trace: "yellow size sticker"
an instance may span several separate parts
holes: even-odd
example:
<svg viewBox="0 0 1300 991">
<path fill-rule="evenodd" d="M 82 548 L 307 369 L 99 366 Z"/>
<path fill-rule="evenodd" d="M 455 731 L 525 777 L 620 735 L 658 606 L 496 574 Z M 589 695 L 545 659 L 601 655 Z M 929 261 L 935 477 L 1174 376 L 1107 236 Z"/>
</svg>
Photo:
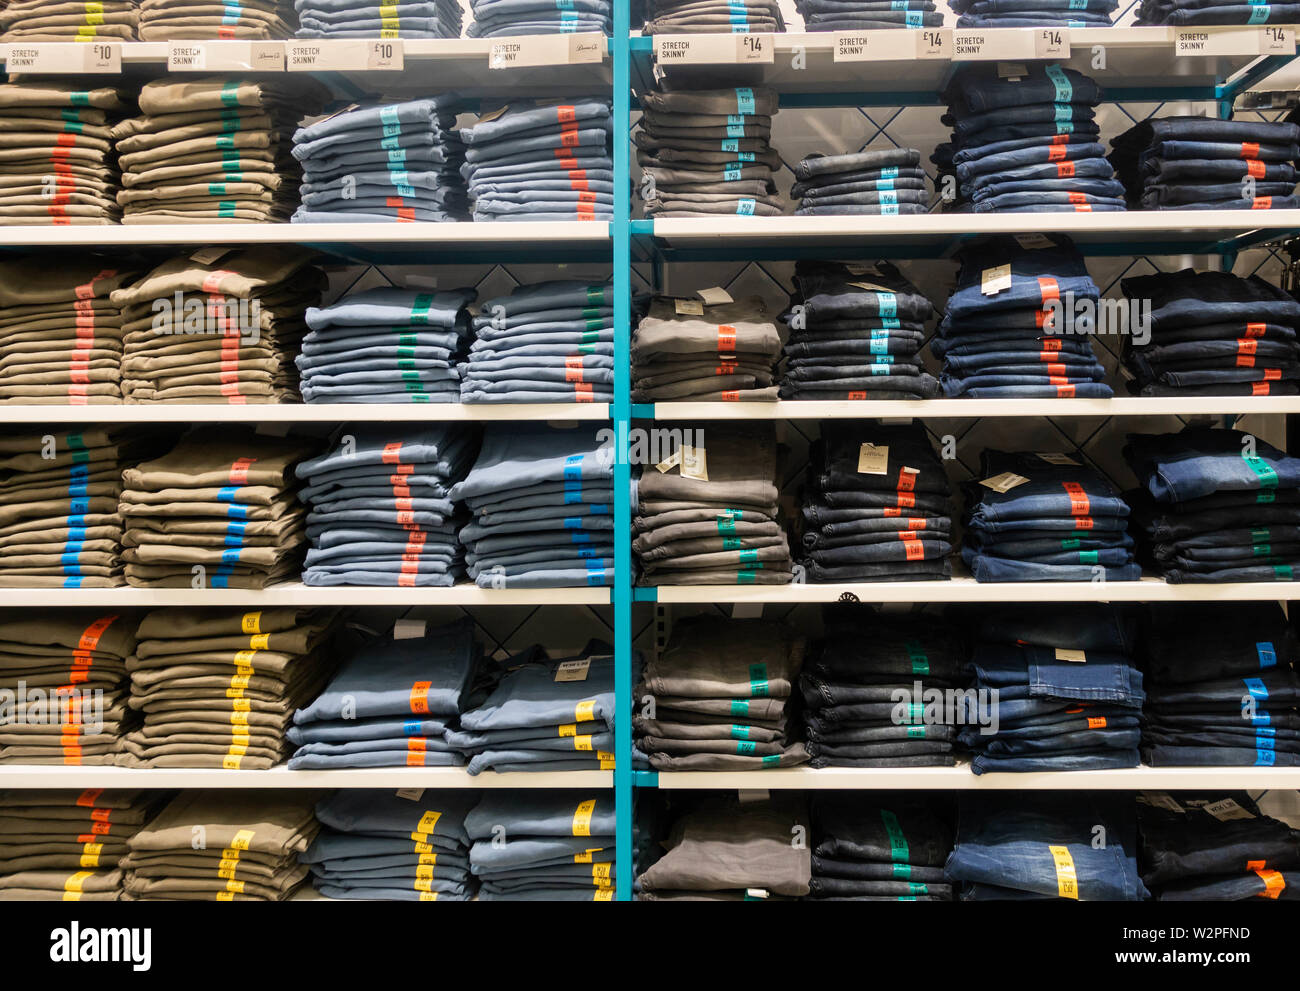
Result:
<svg viewBox="0 0 1300 991">
<path fill-rule="evenodd" d="M 242 650 L 235 652 L 232 662 L 240 669 L 238 673 L 252 673 L 254 669 L 254 661 L 257 650 Z M 242 669 L 248 668 L 247 672 Z"/>
<path fill-rule="evenodd" d="M 587 735 L 573 737 L 574 750 L 582 750 L 589 751 L 593 749 L 592 744 L 592 736 Z"/>
<path fill-rule="evenodd" d="M 423 834 L 428 834 L 433 832 L 441 816 L 441 812 L 429 810 L 424 812 L 417 826 L 417 831 Z"/>
<path fill-rule="evenodd" d="M 572 823 L 572 836 L 591 836 L 591 821 L 596 805 L 596 800 L 588 800 L 580 803 L 575 811 Z"/>
<path fill-rule="evenodd" d="M 251 650 L 264 650 L 268 649 L 269 639 L 269 634 L 259 634 L 250 637 L 249 646 Z"/>
<path fill-rule="evenodd" d="M 557 736 L 561 737 L 569 737 L 576 736 L 577 726 L 571 723 L 572 724 L 562 724 L 558 726 Z"/>
<path fill-rule="evenodd" d="M 1058 893 L 1059 897 L 1078 900 L 1079 896 L 1076 870 L 1071 854 L 1066 846 L 1049 846 L 1054 862 L 1058 886 Z"/>
<path fill-rule="evenodd" d="M 245 613 L 241 618 L 241 629 L 244 634 L 259 634 L 262 632 L 260 628 L 261 611 Z"/>
<path fill-rule="evenodd" d="M 84 882 L 89 878 L 93 876 L 93 872 L 89 871 L 81 871 L 73 874 L 66 879 L 64 885 L 64 900 L 79 900 L 81 894 L 83 890 Z"/>
<path fill-rule="evenodd" d="M 587 700 L 578 703 L 575 709 L 575 722 L 581 722 L 590 721 L 594 719 L 595 700 Z"/>
<path fill-rule="evenodd" d="M 614 889 L 610 888 L 607 888 L 594 891 L 593 901 L 612 901 L 614 896 Z"/>
</svg>

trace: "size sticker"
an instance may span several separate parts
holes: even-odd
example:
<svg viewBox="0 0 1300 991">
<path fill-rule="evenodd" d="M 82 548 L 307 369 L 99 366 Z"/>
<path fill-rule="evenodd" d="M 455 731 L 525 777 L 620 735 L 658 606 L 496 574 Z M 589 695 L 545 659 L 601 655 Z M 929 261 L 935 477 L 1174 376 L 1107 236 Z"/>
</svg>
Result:
<svg viewBox="0 0 1300 991">
<path fill-rule="evenodd" d="M 571 832 L 572 836 L 591 836 L 591 822 L 596 805 L 596 800 L 586 800 L 578 804 L 572 820 Z"/>
<path fill-rule="evenodd" d="M 1203 810 L 1221 821 L 1227 821 L 1237 819 L 1255 819 L 1255 815 L 1238 804 L 1235 800 L 1229 798 L 1217 802 L 1205 805 Z"/>
<path fill-rule="evenodd" d="M 1086 651 L 1062 648 L 1055 648 L 1055 660 L 1077 663 L 1086 663 Z"/>
<path fill-rule="evenodd" d="M 1077 874 L 1073 859 L 1066 846 L 1048 846 L 1053 860 L 1057 880 L 1059 897 L 1079 900 L 1079 895 Z"/>
</svg>

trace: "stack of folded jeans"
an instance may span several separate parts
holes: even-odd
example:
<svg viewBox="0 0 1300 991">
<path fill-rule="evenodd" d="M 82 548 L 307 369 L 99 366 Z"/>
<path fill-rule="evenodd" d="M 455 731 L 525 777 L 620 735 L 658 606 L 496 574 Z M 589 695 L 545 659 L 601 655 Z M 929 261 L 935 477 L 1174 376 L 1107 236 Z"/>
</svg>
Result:
<svg viewBox="0 0 1300 991">
<path fill-rule="evenodd" d="M 1125 341 L 1125 361 L 1136 377 L 1129 390 L 1145 396 L 1184 395 L 1295 395 L 1300 389 L 1300 347 L 1297 343 L 1297 329 L 1300 325 L 1300 304 L 1295 297 L 1254 275 L 1244 279 L 1225 272 L 1197 272 L 1187 269 L 1174 273 L 1160 273 L 1123 279 L 1121 288 L 1132 304 L 1151 306 L 1146 335 L 1129 334 Z"/>
<path fill-rule="evenodd" d="M 293 37 L 297 19 L 290 0 L 239 0 L 238 4 L 226 5 L 219 9 L 203 0 L 141 0 L 138 29 L 140 41 L 201 40 L 236 40 L 263 41 Z"/>
<path fill-rule="evenodd" d="M 466 148 L 462 173 L 474 202 L 474 221 L 592 221 L 613 219 L 612 107 L 608 99 L 582 98 L 569 102 L 547 101 L 515 101 L 497 112 L 481 116 L 477 124 L 459 131 Z"/>
<path fill-rule="evenodd" d="M 474 520 L 460 531 L 470 575 L 480 587 L 504 589 L 613 585 L 614 575 L 613 518 L 613 453 L 601 431 L 584 426 L 564 430 L 543 424 L 492 424 L 486 428 L 480 453 L 467 477 L 452 488 L 451 499 L 465 502 Z"/>
<path fill-rule="evenodd" d="M 301 128 L 293 134 L 292 158 L 302 166 L 301 204 L 291 218 L 294 223 L 353 222 L 392 223 L 459 221 L 467 218 L 468 201 L 460 169 L 466 154 L 456 122 L 458 95 L 446 94 L 418 100 L 350 109 Z"/>
<path fill-rule="evenodd" d="M 900 795 L 884 799 L 863 794 L 818 792 L 811 801 L 812 839 L 810 898 L 835 901 L 952 901 L 952 885 L 945 882 L 944 865 L 953 848 L 953 829 L 945 810 L 940 811 L 934 798 Z"/>
<path fill-rule="evenodd" d="M 1024 75 L 1006 76 L 1004 63 L 960 70 L 942 95 L 951 109 L 941 120 L 954 128 L 952 151 L 963 201 L 971 201 L 974 212 L 1080 212 L 1125 210 L 1124 190 L 1096 139 L 1099 133 L 1093 108 L 1102 100 L 1100 87 L 1090 78 L 1060 65 L 1018 64 Z"/>
<path fill-rule="evenodd" d="M 1300 156 L 1300 125 L 1285 122 L 1229 121 L 1214 118 L 1182 116 L 1142 121 L 1112 140 L 1111 162 L 1125 187 L 1131 208 L 1174 210 L 1222 209 L 1293 209 L 1300 205 L 1300 197 L 1294 196 L 1296 184 L 1295 160 Z M 1300 3 L 1293 8 L 1300 15 Z"/>
<path fill-rule="evenodd" d="M 181 792 L 128 841 L 129 853 L 123 860 L 125 900 L 283 901 L 287 899 L 310 875 L 307 866 L 298 864 L 298 855 L 308 849 L 320 827 L 314 816 L 310 793 L 229 792 L 193 790 Z"/>
<path fill-rule="evenodd" d="M 460 398 L 464 403 L 584 403 L 613 401 L 614 339 L 612 284 L 592 284 L 580 281 L 552 281 L 516 287 L 509 295 L 483 301 L 472 323 L 476 337 L 462 371 Z"/>
<path fill-rule="evenodd" d="M 957 739 L 973 753 L 973 773 L 1063 771 L 1132 767 L 1139 765 L 1140 716 L 1144 698 L 1143 677 L 1134 664 L 1135 625 L 1130 616 L 1107 604 L 1077 603 L 1054 605 L 1048 617 L 1027 613 L 1023 607 L 982 609 L 977 615 L 974 631 L 975 646 L 969 666 L 978 707 L 994 718 L 966 719 Z"/>
<path fill-rule="evenodd" d="M 1144 563 L 1150 563 L 1171 583 L 1294 581 L 1300 573 L 1300 459 L 1286 454 L 1261 439 L 1236 430 L 1190 427 L 1176 434 L 1130 435 L 1124 453 L 1145 494 L 1134 496 L 1136 532 L 1143 538 Z"/>
<path fill-rule="evenodd" d="M 784 31 L 785 27 L 777 0 L 644 0 L 642 33 L 646 35 L 697 33 L 767 33 Z"/>
<path fill-rule="evenodd" d="M 345 296 L 326 308 L 307 307 L 304 318 L 309 328 L 295 362 L 302 376 L 301 391 L 307 403 L 448 403 L 457 401 L 462 382 L 460 369 L 469 335 L 469 304 L 477 296 L 474 289 L 431 292 L 389 287 L 369 289 Z"/>
<path fill-rule="evenodd" d="M 1264 813 L 1246 792 L 1190 794 L 1181 791 L 1176 797 L 1167 793 L 1137 794 L 1137 810 L 1142 852 L 1142 880 L 1158 901 L 1242 901 L 1255 898 L 1291 900 L 1300 899 L 1300 831 Z"/>
<path fill-rule="evenodd" d="M 121 402 L 120 367 L 123 347 L 122 312 L 110 299 L 111 292 L 135 277 L 129 269 L 117 269 L 106 257 L 89 255 L 62 257 L 56 269 L 45 256 L 31 255 L 0 262 L 0 404 L 63 405 L 117 404 Z"/>
<path fill-rule="evenodd" d="M 609 35 L 612 30 L 612 0 L 568 0 L 560 4 L 552 0 L 470 0 L 469 4 L 474 18 L 466 30 L 467 37 L 480 38 L 542 34 L 595 32 Z"/>
<path fill-rule="evenodd" d="M 886 400 L 932 398 L 938 394 L 938 382 L 922 368 L 919 352 L 924 339 L 924 325 L 934 311 L 931 302 L 892 265 L 882 261 L 872 266 L 801 260 L 796 263 L 790 306 L 779 318 L 789 327 L 789 338 L 784 350 L 787 360 L 780 388 L 782 398 L 816 400 Z"/>
<path fill-rule="evenodd" d="M 872 421 L 823 420 L 821 437 L 811 445 L 801 509 L 803 525 L 800 562 L 810 582 L 941 580 L 951 578 L 952 524 L 950 514 L 950 486 L 943 463 L 939 459 L 921 422 L 888 426 Z"/>
<path fill-rule="evenodd" d="M 959 795 L 956 845 L 945 866 L 946 879 L 961 886 L 961 900 L 1034 900 L 1060 898 L 1082 901 L 1140 901 L 1149 896 L 1137 870 L 1137 831 L 1135 807 L 1131 794 L 1077 791 L 1057 793 L 964 792 Z"/>
<path fill-rule="evenodd" d="M 804 30 L 810 32 L 939 27 L 943 26 L 943 15 L 932 0 L 794 0 L 796 12 L 802 16 L 805 25 Z"/>
<path fill-rule="evenodd" d="M 3 28 L 0 43 L 24 44 L 42 42 L 57 42 L 132 41 L 136 39 L 140 0 L 63 0 L 59 3 L 48 0 L 8 0 L 0 14 L 0 24 Z"/>
<path fill-rule="evenodd" d="M 466 816 L 480 797 L 470 790 L 424 791 L 413 797 L 387 790 L 362 790 L 344 789 L 327 796 L 316 804 L 315 815 L 322 827 L 298 861 L 309 868 L 311 883 L 322 896 L 334 899 L 377 899 L 397 901 L 467 901 L 472 893 Z"/>
<path fill-rule="evenodd" d="M 505 673 L 480 704 L 461 715 L 459 730 L 448 730 L 447 743 L 470 758 L 467 772 L 473 776 L 491 768 L 499 773 L 600 770 L 614 769 L 614 671 L 611 646 L 594 640 L 576 657 L 551 659 L 539 645 L 531 647 L 503 664 Z"/>
<path fill-rule="evenodd" d="M 478 901 L 613 901 L 616 864 L 615 815 L 613 796 L 610 791 L 520 791 L 488 791 L 464 820 L 472 845 L 468 854 L 473 875 L 480 883 Z"/>
<path fill-rule="evenodd" d="M 839 603 L 823 607 L 824 636 L 814 649 L 799 679 L 811 766 L 884 767 L 954 766 L 953 745 L 957 730 L 951 713 L 941 704 L 932 704 L 950 689 L 961 687 L 965 648 L 953 628 L 931 616 L 883 616 L 867 605 Z"/>
<path fill-rule="evenodd" d="M 811 854 L 807 844 L 792 842 L 793 835 L 806 836 L 810 819 L 804 795 L 784 791 L 766 800 L 744 801 L 733 795 L 709 795 L 678 817 L 664 843 L 668 852 L 642 872 L 635 883 L 639 901 L 720 901 L 787 900 L 808 894 L 811 874 Z"/>
<path fill-rule="evenodd" d="M 654 299 L 632 338 L 632 397 L 634 402 L 683 400 L 702 401 L 761 401 L 778 399 L 773 369 L 781 354 L 781 340 L 771 311 L 759 295 L 713 306 L 694 300 Z"/>
<path fill-rule="evenodd" d="M 0 437 L 0 586 L 39 588 L 104 588 L 122 585 L 123 520 L 119 510 L 123 468 L 151 449 L 143 440 L 118 429 L 94 427 L 63 433 L 16 434 Z"/>
<path fill-rule="evenodd" d="M 172 258 L 111 294 L 111 302 L 121 310 L 122 328 L 121 390 L 126 403 L 274 404 L 298 399 L 298 375 L 294 360 L 307 329 L 302 310 L 318 300 L 327 282 L 323 272 L 311 265 L 312 253 L 299 247 L 274 245 L 232 249 L 215 258 L 201 251 Z"/>
<path fill-rule="evenodd" d="M 126 119 L 112 128 L 124 187 L 117 195 L 125 223 L 246 222 L 281 222 L 287 220 L 298 200 L 299 170 L 288 150 L 295 121 L 320 107 L 324 91 L 315 83 L 233 80 L 219 76 L 184 82 L 168 77 L 144 84 L 138 99 L 142 116 Z"/>
<path fill-rule="evenodd" d="M 1045 27 L 1090 28 L 1111 26 L 1114 12 L 1118 6 L 1117 0 L 952 0 L 952 10 L 959 15 L 956 28 L 986 29 L 990 28 Z"/>
<path fill-rule="evenodd" d="M 291 769 L 316 769 L 407 766 L 421 767 L 462 765 L 464 760 L 444 737 L 449 724 L 471 703 L 480 671 L 481 647 L 474 641 L 472 621 L 468 617 L 425 631 L 423 636 L 395 639 L 389 636 L 360 638 L 337 645 L 344 662 L 320 694 L 292 714 L 293 725 L 286 736 L 297 749 L 288 762 Z"/>
<path fill-rule="evenodd" d="M 778 519 L 777 452 L 774 427 L 754 420 L 742 426 L 714 422 L 709 428 L 683 432 L 682 442 L 658 465 L 645 467 L 635 481 L 633 496 L 634 526 L 639 535 L 633 545 L 641 570 L 640 585 L 715 584 L 788 584 L 793 578 L 793 564 L 785 528 Z"/>
<path fill-rule="evenodd" d="M 135 621 L 116 615 L 94 612 L 58 610 L 38 617 L 12 612 L 0 613 L 0 699 L 10 699 L 0 704 L 0 763 L 79 765 L 114 765 L 126 716 L 127 678 L 126 658 L 135 650 Z"/>
<path fill-rule="evenodd" d="M 254 435 L 252 431 L 210 426 L 192 429 L 165 454 L 123 471 L 119 514 L 126 518 L 123 557 L 127 584 L 150 587 L 198 587 L 259 589 L 300 572 L 304 509 L 294 494 L 293 465 L 311 453 L 311 445 L 301 440 Z"/>
<path fill-rule="evenodd" d="M 1142 757 L 1149 766 L 1300 766 L 1300 717 L 1295 666 L 1300 650 L 1279 602 L 1211 603 L 1152 605 L 1144 648 L 1148 698 L 1144 716 Z"/>
<path fill-rule="evenodd" d="M 1095 306 L 1100 294 L 1073 242 L 1061 235 L 989 238 L 961 250 L 957 288 L 949 300 L 930 350 L 944 362 L 941 382 L 946 395 L 979 398 L 1110 398 L 1114 392 L 1104 381 L 1106 371 L 1092 350 L 1093 322 L 1085 317 L 1088 302 Z"/>
<path fill-rule="evenodd" d="M 1295 23 L 1300 17 L 1300 6 L 1293 3 L 1280 3 L 1260 4 L 1251 0 L 1142 0 L 1135 25 L 1159 24 L 1184 25 L 1243 25 Z"/>
<path fill-rule="evenodd" d="M 1068 454 L 1012 453 L 986 449 L 981 456 L 980 482 L 962 483 L 966 498 L 964 560 L 978 582 L 1034 581 L 1139 581 L 1142 571 L 1134 559 L 1134 540 L 1126 533 L 1130 511 L 1128 503 L 1109 481 Z"/>
<path fill-rule="evenodd" d="M 808 754 L 802 743 L 792 741 L 790 731 L 797 726 L 788 709 L 805 651 L 805 639 L 788 626 L 770 621 L 699 616 L 677 621 L 665 650 L 645 665 L 642 684 L 636 691 L 638 714 L 634 718 L 636 745 L 656 770 L 683 771 L 720 770 L 734 771 L 793 766 L 807 762 Z"/>
<path fill-rule="evenodd" d="M 115 87 L 103 86 L 87 89 L 79 82 L 28 81 L 0 84 L 0 121 L 8 138 L 0 158 L 0 222 L 7 225 L 117 224 L 122 214 L 116 197 L 122 181 L 112 150 L 113 124 L 127 108 L 127 95 Z"/>
<path fill-rule="evenodd" d="M 794 169 L 796 182 L 791 191 L 791 198 L 798 201 L 797 216 L 925 214 L 929 210 L 925 171 L 919 167 L 920 153 L 916 149 L 890 148 L 833 156 L 816 154 L 803 158 Z"/>
<path fill-rule="evenodd" d="M 780 157 L 770 145 L 772 118 L 779 106 L 776 91 L 757 87 L 739 87 L 734 89 L 649 91 L 640 94 L 643 114 L 636 140 L 639 164 L 643 167 L 642 192 L 648 217 L 777 216 L 785 211 L 771 175 L 780 168 Z"/>
<path fill-rule="evenodd" d="M 156 813 L 159 804 L 157 791 L 128 792 L 93 789 L 85 791 L 9 791 L 0 796 L 0 900 L 115 901 L 120 898 L 123 876 L 119 865 L 127 852 L 127 843 Z"/>
<path fill-rule="evenodd" d="M 254 612 L 226 609 L 162 609 L 149 612 L 140 623 L 136 648 L 127 665 L 131 673 L 130 708 L 143 714 L 143 726 L 126 734 L 120 765 L 131 767 L 266 769 L 282 762 L 290 751 L 285 736 L 295 710 L 318 692 L 331 671 L 325 646 L 336 624 L 328 613 L 275 607 Z"/>
<path fill-rule="evenodd" d="M 477 450 L 477 437 L 462 424 L 445 423 L 428 425 L 384 424 L 345 426 L 330 451 L 297 465 L 296 475 L 305 483 L 298 497 L 310 507 L 306 521 L 310 544 L 302 580 L 308 585 L 377 585 L 411 587 L 435 586 L 450 587 L 464 574 L 463 550 L 456 536 L 464 521 L 449 496 L 452 485 L 464 477 Z"/>
<path fill-rule="evenodd" d="M 460 38 L 462 24 L 462 11 L 458 0 L 295 0 L 294 6 L 298 13 L 299 25 L 295 33 L 298 38 L 392 38 L 403 39 Z"/>
</svg>

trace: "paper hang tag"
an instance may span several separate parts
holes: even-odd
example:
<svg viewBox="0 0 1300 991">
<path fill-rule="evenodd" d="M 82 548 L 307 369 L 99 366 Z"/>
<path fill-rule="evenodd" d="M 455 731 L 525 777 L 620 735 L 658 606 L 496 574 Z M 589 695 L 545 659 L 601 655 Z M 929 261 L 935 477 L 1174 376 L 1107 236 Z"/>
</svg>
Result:
<svg viewBox="0 0 1300 991">
<path fill-rule="evenodd" d="M 236 249 L 229 247 L 213 246 L 194 251 L 189 257 L 193 261 L 203 265 L 212 265 L 221 259 L 232 253 Z"/>
<path fill-rule="evenodd" d="M 663 461 L 656 465 L 657 470 L 663 473 L 668 473 L 672 468 L 681 464 L 682 456 L 682 451 L 679 449 Z"/>
<path fill-rule="evenodd" d="M 1022 484 L 1029 482 L 1029 478 L 1010 472 L 1005 472 L 981 481 L 980 484 L 1000 493 L 1006 492 Z"/>
<path fill-rule="evenodd" d="M 865 281 L 854 281 L 848 283 L 848 285 L 868 291 L 881 292 L 892 292 L 894 291 L 885 286 L 877 283 Z"/>
<path fill-rule="evenodd" d="M 1080 466 L 1080 463 L 1068 455 L 1060 453 L 1038 453 L 1037 457 L 1050 464 L 1059 465 Z"/>
<path fill-rule="evenodd" d="M 746 893 L 747 897 L 754 899 L 766 900 L 769 896 L 769 892 L 765 889 L 757 888 L 747 888 Z"/>
<path fill-rule="evenodd" d="M 1028 71 L 1026 65 L 1021 63 L 999 62 L 997 65 L 998 76 L 1003 79 L 1017 80 L 1028 75 Z"/>
<path fill-rule="evenodd" d="M 864 474 L 883 475 L 887 473 L 888 468 L 889 446 L 877 446 L 871 443 L 862 443 L 860 447 L 857 472 Z"/>
<path fill-rule="evenodd" d="M 479 123 L 484 123 L 493 121 L 503 116 L 509 108 L 508 104 L 495 111 L 485 114 L 480 115 L 479 119 Z"/>
<path fill-rule="evenodd" d="M 553 682 L 578 682 L 587 680 L 591 659 L 588 657 L 575 660 L 565 661 L 557 666 Z"/>
<path fill-rule="evenodd" d="M 983 270 L 981 278 L 981 292 L 985 295 L 994 295 L 1011 287 L 1013 281 L 1010 263 Z"/>
<path fill-rule="evenodd" d="M 1014 235 L 1015 239 L 1021 247 L 1027 250 L 1036 250 L 1053 247 L 1055 243 L 1045 235 L 1036 233 L 1034 234 L 1018 234 Z"/>
<path fill-rule="evenodd" d="M 1150 792 L 1148 793 L 1141 793 L 1139 797 L 1143 799 L 1150 805 L 1165 809 L 1185 815 L 1186 811 L 1180 803 L 1166 792 Z"/>
<path fill-rule="evenodd" d="M 397 619 L 392 630 L 393 640 L 419 639 L 425 637 L 427 628 L 427 621 L 414 619 Z"/>
<path fill-rule="evenodd" d="M 404 788 L 396 791 L 396 796 L 403 799 L 415 802 L 420 800 L 424 792 L 424 788 Z"/>
<path fill-rule="evenodd" d="M 1237 819 L 1255 819 L 1255 815 L 1242 807 L 1230 798 L 1204 806 L 1204 811 L 1222 821 L 1227 821 Z"/>
<path fill-rule="evenodd" d="M 860 263 L 848 262 L 844 265 L 850 275 L 857 277 L 868 275 L 875 274 L 873 266 Z"/>
<path fill-rule="evenodd" d="M 733 303 L 734 301 L 730 294 L 724 289 L 720 287 L 712 287 L 706 289 L 698 290 L 697 294 L 704 302 L 706 306 L 720 305 Z"/>
<path fill-rule="evenodd" d="M 697 300 L 675 299 L 674 302 L 675 311 L 677 315 L 685 315 L 702 316 L 704 313 L 704 304 Z"/>
<path fill-rule="evenodd" d="M 1061 648 L 1055 648 L 1055 660 L 1077 663 L 1086 663 L 1086 652 L 1081 650 L 1077 650 Z"/>
<path fill-rule="evenodd" d="M 708 483 L 707 460 L 707 453 L 705 447 L 686 447 L 682 449 L 681 476 L 698 480 Z"/>
<path fill-rule="evenodd" d="M 739 789 L 737 795 L 738 799 L 741 804 L 746 804 L 770 800 L 770 789 Z"/>
</svg>

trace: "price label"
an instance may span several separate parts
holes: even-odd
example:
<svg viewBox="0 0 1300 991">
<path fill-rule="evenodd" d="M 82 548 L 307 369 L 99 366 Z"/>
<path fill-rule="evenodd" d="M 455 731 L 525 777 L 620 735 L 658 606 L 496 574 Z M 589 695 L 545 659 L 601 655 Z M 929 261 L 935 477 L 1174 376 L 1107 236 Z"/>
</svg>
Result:
<svg viewBox="0 0 1300 991">
<path fill-rule="evenodd" d="M 286 48 L 285 42 L 258 42 L 224 41 L 201 42 L 189 41 L 168 41 L 168 71 L 183 72 L 208 71 L 246 71 L 279 72 L 285 70 Z"/>
<path fill-rule="evenodd" d="M 655 55 L 658 62 L 664 64 L 769 64 L 774 62 L 775 40 L 772 34 L 737 34 L 733 35 L 667 35 L 655 36 Z"/>
<path fill-rule="evenodd" d="M 922 29 L 914 32 L 917 46 L 916 55 L 918 59 L 951 59 L 953 48 L 952 31 L 945 29 Z"/>
<path fill-rule="evenodd" d="M 562 34 L 512 37 L 492 44 L 489 53 L 489 69 L 497 69 L 599 63 L 603 60 L 607 41 L 602 34 L 585 33 L 568 35 Z"/>
<path fill-rule="evenodd" d="M 912 57 L 905 46 L 899 46 L 900 36 L 897 30 L 867 30 L 869 31 L 838 32 L 833 35 L 833 62 L 849 62 L 904 60 Z M 915 58 L 947 58 L 951 56 L 952 46 L 952 31 L 940 29 L 908 31 L 916 40 Z"/>
<path fill-rule="evenodd" d="M 1294 27 L 1265 26 L 1261 27 L 1233 27 L 1217 28 L 1209 27 L 1178 29 L 1175 33 L 1175 55 L 1180 56 L 1243 56 L 1280 54 L 1293 56 L 1296 52 Z"/>
<path fill-rule="evenodd" d="M 395 71 L 404 69 L 402 40 L 377 41 L 342 39 L 324 41 L 318 40 L 289 42 L 287 47 L 286 68 L 291 71 Z"/>
<path fill-rule="evenodd" d="M 1040 29 L 954 30 L 952 42 L 952 58 L 964 61 L 1030 60 L 1039 59 L 1068 59 L 1071 53 L 1070 34 L 1066 28 Z"/>
<path fill-rule="evenodd" d="M 1260 29 L 1259 34 L 1260 43 L 1259 54 L 1264 55 L 1282 54 L 1287 55 L 1296 55 L 1295 29 L 1290 27 L 1267 26 Z"/>
<path fill-rule="evenodd" d="M 117 43 L 96 42 L 92 43 L 67 43 L 17 44 L 7 46 L 6 71 L 13 73 L 27 72 L 49 74 L 116 73 L 121 71 L 121 45 Z"/>
<path fill-rule="evenodd" d="M 402 40 L 382 40 L 368 43 L 368 52 L 365 69 L 375 71 L 400 71 L 404 69 L 404 49 Z"/>
</svg>

